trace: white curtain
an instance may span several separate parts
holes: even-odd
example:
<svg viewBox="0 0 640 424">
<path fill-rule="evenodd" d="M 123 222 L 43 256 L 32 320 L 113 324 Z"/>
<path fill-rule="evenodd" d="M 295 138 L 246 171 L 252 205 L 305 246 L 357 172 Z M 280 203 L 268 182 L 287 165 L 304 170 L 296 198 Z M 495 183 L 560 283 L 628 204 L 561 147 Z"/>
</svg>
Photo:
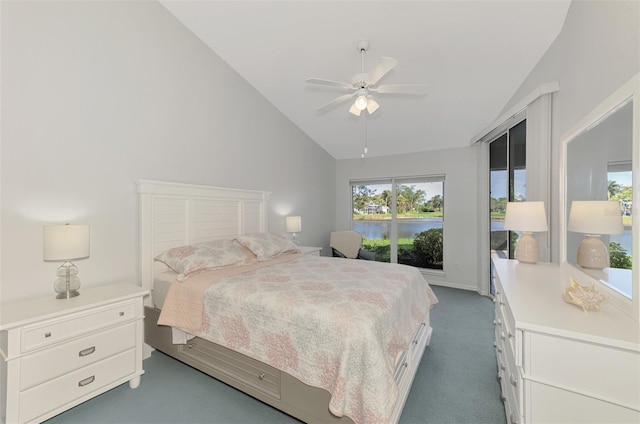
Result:
<svg viewBox="0 0 640 424">
<path fill-rule="evenodd" d="M 551 175 L 551 102 L 552 92 L 539 97 L 527 105 L 526 110 L 526 196 L 528 201 L 544 201 L 549 229 L 551 227 L 550 203 L 551 191 L 550 187 Z M 550 262 L 550 231 L 538 233 L 534 235 L 538 242 L 541 262 Z"/>
</svg>

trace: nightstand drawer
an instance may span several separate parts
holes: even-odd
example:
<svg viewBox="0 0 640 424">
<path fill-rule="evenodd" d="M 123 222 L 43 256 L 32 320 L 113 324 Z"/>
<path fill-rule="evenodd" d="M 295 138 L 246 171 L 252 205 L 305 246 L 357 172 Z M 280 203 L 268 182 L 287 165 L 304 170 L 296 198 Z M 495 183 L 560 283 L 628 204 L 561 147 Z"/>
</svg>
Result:
<svg viewBox="0 0 640 424">
<path fill-rule="evenodd" d="M 135 304 L 131 301 L 96 309 L 89 312 L 75 314 L 69 317 L 57 320 L 53 320 L 43 324 L 39 324 L 32 326 L 27 326 L 22 329 L 22 339 L 21 350 L 23 353 L 53 344 L 66 339 L 101 328 L 106 327 L 135 318 Z"/>
<path fill-rule="evenodd" d="M 136 368 L 136 353 L 135 348 L 99 362 L 88 366 L 20 393 L 20 422 L 30 421 L 66 404 L 87 395 L 107 385 L 134 373 Z"/>
<path fill-rule="evenodd" d="M 24 390 L 43 382 L 60 376 L 72 371 L 99 361 L 118 353 L 135 347 L 136 341 L 136 331 L 135 322 L 126 324 L 61 345 L 26 356 L 22 359 L 22 372 L 20 378 L 20 390 Z"/>
</svg>

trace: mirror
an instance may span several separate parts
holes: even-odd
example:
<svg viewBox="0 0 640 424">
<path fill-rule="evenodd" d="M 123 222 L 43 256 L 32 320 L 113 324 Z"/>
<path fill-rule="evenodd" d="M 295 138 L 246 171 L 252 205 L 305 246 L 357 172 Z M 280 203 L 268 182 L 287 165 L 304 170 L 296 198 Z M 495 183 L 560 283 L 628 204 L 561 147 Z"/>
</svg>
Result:
<svg viewBox="0 0 640 424">
<path fill-rule="evenodd" d="M 599 283 L 598 290 L 610 297 L 613 303 L 640 322 L 638 270 L 638 249 L 637 220 L 633 216 L 633 195 L 638 192 L 638 176 L 632 172 L 638 169 L 637 151 L 638 147 L 638 134 L 637 123 L 638 107 L 637 103 L 638 77 L 636 76 L 617 91 L 581 122 L 564 142 L 564 172 L 563 179 L 564 199 L 562 224 L 563 242 L 561 247 L 563 260 L 578 272 Z M 608 201 L 612 201 L 613 211 L 622 215 L 622 226 L 618 229 L 587 230 L 599 219 L 589 217 L 577 226 L 575 212 L 580 205 L 574 201 Z M 593 241 L 599 239 L 603 245 L 604 261 L 599 265 L 577 256 L 583 240 Z"/>
</svg>

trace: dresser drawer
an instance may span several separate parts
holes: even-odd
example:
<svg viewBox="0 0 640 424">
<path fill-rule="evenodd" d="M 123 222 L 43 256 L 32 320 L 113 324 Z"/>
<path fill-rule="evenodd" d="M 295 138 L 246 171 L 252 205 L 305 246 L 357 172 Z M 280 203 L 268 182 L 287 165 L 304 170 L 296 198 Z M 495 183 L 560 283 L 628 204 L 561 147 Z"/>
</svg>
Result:
<svg viewBox="0 0 640 424">
<path fill-rule="evenodd" d="M 520 369 L 515 365 L 514 352 L 509 348 L 510 344 L 507 344 L 505 350 L 505 355 L 506 367 L 503 378 L 506 395 L 509 400 L 509 408 L 511 412 L 507 415 L 508 422 L 513 421 L 514 424 L 519 421 L 519 416 L 521 408 L 521 398 L 520 396 L 522 383 L 522 379 Z"/>
<path fill-rule="evenodd" d="M 529 418 L 528 422 L 533 424 L 540 423 L 545 424 L 552 423 L 557 424 L 562 423 L 599 424 L 608 423 L 628 424 L 640 422 L 640 412 L 616 405 L 612 403 L 545 385 L 532 382 L 527 384 L 526 390 L 530 399 L 530 407 L 528 411 Z"/>
<path fill-rule="evenodd" d="M 509 306 L 508 302 L 504 302 L 504 305 L 502 306 L 503 316 L 503 324 L 506 335 L 509 342 L 513 351 L 515 351 L 516 344 L 515 343 L 516 329 L 515 324 L 515 320 Z"/>
<path fill-rule="evenodd" d="M 520 407 L 517 401 L 517 392 L 512 391 L 513 387 L 509 380 L 510 376 L 505 376 L 504 386 L 506 389 L 504 395 L 507 399 L 505 403 L 505 414 L 507 419 L 506 424 L 521 424 L 520 413 Z"/>
<path fill-rule="evenodd" d="M 136 323 L 133 322 L 97 333 L 60 345 L 25 356 L 22 360 L 22 371 L 20 377 L 20 390 L 24 390 L 48 380 L 52 379 L 88 365 L 99 361 L 118 353 L 136 347 Z"/>
<path fill-rule="evenodd" d="M 532 333 L 529 339 L 528 355 L 525 356 L 524 373 L 539 381 L 556 387 L 565 388 L 584 395 L 613 400 L 621 404 L 640 410 L 640 378 L 640 357 L 638 353 L 590 343 L 541 334 Z"/>
<path fill-rule="evenodd" d="M 27 390 L 20 392 L 19 418 L 20 422 L 27 422 L 39 417 L 91 393 L 105 386 L 134 373 L 136 368 L 136 353 L 134 348 L 107 359 L 88 366 Z"/>
<path fill-rule="evenodd" d="M 25 353 L 33 350 L 51 345 L 60 341 L 98 329 L 110 326 L 133 319 L 135 316 L 135 302 L 124 302 L 122 303 L 108 306 L 81 313 L 73 314 L 61 319 L 48 321 L 43 324 L 38 324 L 31 326 L 27 326 L 22 329 L 21 340 L 21 351 Z"/>
<path fill-rule="evenodd" d="M 179 347 L 180 355 L 203 364 L 228 379 L 232 379 L 261 393 L 280 400 L 280 371 L 275 368 L 219 345 L 195 338 L 188 345 Z"/>
</svg>

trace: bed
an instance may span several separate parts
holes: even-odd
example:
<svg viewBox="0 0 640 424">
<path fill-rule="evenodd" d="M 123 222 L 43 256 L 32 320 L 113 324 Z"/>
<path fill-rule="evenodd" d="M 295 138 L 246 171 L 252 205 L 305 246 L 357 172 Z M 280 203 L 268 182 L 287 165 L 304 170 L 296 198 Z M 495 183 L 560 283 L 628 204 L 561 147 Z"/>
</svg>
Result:
<svg viewBox="0 0 640 424">
<path fill-rule="evenodd" d="M 165 264 L 154 259 L 161 253 L 182 246 L 222 240 L 243 240 L 252 235 L 268 234 L 266 218 L 269 198 L 268 192 L 139 180 L 138 187 L 140 202 L 141 284 L 152 292 L 145 305 L 145 340 L 148 345 L 206 373 L 302 421 L 317 423 L 356 423 L 383 422 L 396 423 L 399 419 L 420 361 L 431 337 L 429 309 L 437 300 L 424 280 L 417 282 L 419 273 L 406 267 L 365 261 L 318 257 L 290 252 L 236 269 L 214 283 L 205 282 L 213 274 L 206 271 L 181 283 Z M 341 291 L 360 312 L 378 317 L 375 326 L 364 322 L 362 328 L 351 333 L 342 321 L 360 322 L 357 319 L 336 320 L 317 305 L 331 301 L 324 291 Z M 191 315 L 202 320 L 192 325 L 175 314 L 175 292 L 199 286 L 204 296 Z M 258 337 L 267 347 L 256 348 L 258 343 L 237 343 L 238 337 L 227 337 L 223 327 L 236 331 L 239 326 L 234 319 L 241 316 L 243 331 L 260 332 Z M 245 311 L 260 311 L 282 299 L 291 303 L 287 313 L 253 316 L 224 309 L 238 307 Z M 394 300 L 395 292 L 405 292 L 428 307 L 402 305 Z M 367 284 L 388 288 L 388 292 L 371 293 L 362 286 L 343 286 L 335 282 L 352 279 L 349 284 Z M 274 347 L 290 346 L 294 354 L 276 354 L 267 346 L 272 342 Z M 246 292 L 242 302 L 260 302 L 246 305 L 221 296 Z M 313 305 L 303 305 L 301 299 L 311 292 Z M 279 331 L 282 325 L 304 328 L 297 333 L 290 329 Z M 175 329 L 167 324 L 167 315 L 177 319 Z M 350 302 L 341 301 L 341 306 L 325 306 L 333 311 Z M 328 322 L 339 325 L 330 331 L 324 326 Z M 261 324 L 273 321 L 276 331 Z M 386 310 L 412 310 L 402 314 Z M 229 321 L 234 321 L 230 326 L 214 324 Z M 384 344 L 373 337 L 386 337 Z M 292 286 L 282 286 L 283 281 L 291 282 Z M 367 349 L 344 348 L 356 345 Z M 314 341 L 305 344 L 305 337 Z M 271 302 L 269 296 L 280 300 Z M 330 359 L 318 362 L 319 357 Z M 380 323 L 389 319 L 389 325 Z"/>
</svg>

